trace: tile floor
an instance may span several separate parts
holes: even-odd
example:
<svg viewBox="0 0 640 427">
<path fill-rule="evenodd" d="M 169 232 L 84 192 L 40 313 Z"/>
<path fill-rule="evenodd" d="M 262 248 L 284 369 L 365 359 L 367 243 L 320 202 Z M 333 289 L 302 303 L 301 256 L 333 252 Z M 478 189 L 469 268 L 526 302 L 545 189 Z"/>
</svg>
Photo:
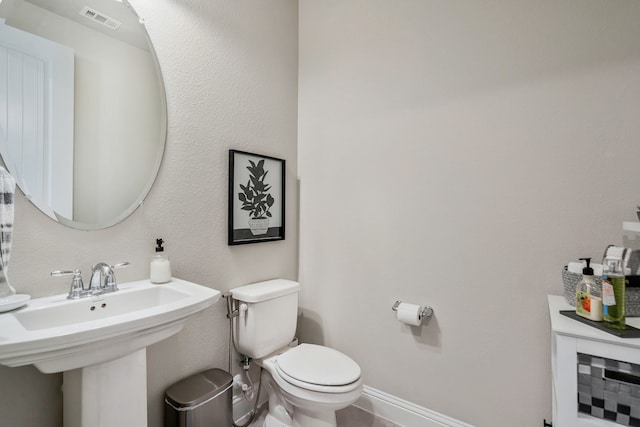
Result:
<svg viewBox="0 0 640 427">
<path fill-rule="evenodd" d="M 350 406 L 336 413 L 337 423 L 338 427 L 401 427 L 401 426 L 379 417 L 354 406 Z"/>
<path fill-rule="evenodd" d="M 401 427 L 401 426 L 381 418 L 354 406 L 350 406 L 336 413 L 337 423 L 337 427 Z M 259 414 L 258 418 L 249 427 L 262 427 L 267 410 L 267 406 L 265 405 Z"/>
</svg>

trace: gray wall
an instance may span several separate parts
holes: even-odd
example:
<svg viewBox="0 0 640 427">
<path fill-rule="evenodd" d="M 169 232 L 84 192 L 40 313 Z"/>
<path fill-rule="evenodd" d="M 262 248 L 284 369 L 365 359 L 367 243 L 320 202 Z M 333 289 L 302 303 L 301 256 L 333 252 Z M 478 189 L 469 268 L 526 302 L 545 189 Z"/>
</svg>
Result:
<svg viewBox="0 0 640 427">
<path fill-rule="evenodd" d="M 91 264 L 100 261 L 114 263 L 126 260 L 133 262 L 128 269 L 117 271 L 121 282 L 146 278 L 156 236 L 165 238 L 174 276 L 225 291 L 238 285 L 275 277 L 296 279 L 298 262 L 296 156 L 297 102 L 297 2 L 292 0 L 255 1 L 167 0 L 130 0 L 138 13 L 144 18 L 160 62 L 166 85 L 169 115 L 167 148 L 159 176 L 143 206 L 122 223 L 106 230 L 89 232 L 73 230 L 54 223 L 21 198 L 17 196 L 14 244 L 9 274 L 12 285 L 21 293 L 28 293 L 35 297 L 67 292 L 68 278 L 50 278 L 49 272 L 56 269 L 82 268 L 86 275 Z M 233 247 L 227 246 L 227 161 L 230 147 L 287 159 L 287 235 L 285 241 Z M 162 391 L 173 382 L 200 370 L 212 367 L 227 368 L 228 325 L 222 302 L 192 320 L 181 333 L 148 349 L 149 425 L 153 427 L 162 425 Z M 61 375 L 43 375 L 33 367 L 13 368 L 0 367 L 0 425 L 51 427 L 61 425 Z"/>
<path fill-rule="evenodd" d="M 567 261 L 583 256 L 601 257 L 606 244 L 623 242 L 622 221 L 633 221 L 638 200 L 640 145 L 640 3 L 635 0 L 521 0 L 448 0 L 300 0 L 299 83 L 300 272 L 303 338 L 324 342 L 352 356 L 362 366 L 366 385 L 479 427 L 536 427 L 551 416 L 550 339 L 546 294 L 562 292 L 561 269 Z M 410 328 L 395 321 L 391 307 L 395 300 L 434 305 L 436 316 L 424 328 Z"/>
<path fill-rule="evenodd" d="M 607 243 L 622 243 L 621 221 L 634 219 L 638 179 L 640 87 L 639 3 L 629 0 L 613 3 L 601 0 L 489 2 L 457 1 L 304 1 L 300 2 L 300 125 L 301 229 L 302 333 L 348 353 L 362 365 L 367 385 L 478 426 L 536 426 L 550 417 L 549 338 L 545 294 L 561 292 L 560 269 L 567 260 L 586 255 L 599 256 Z M 134 265 L 118 274 L 121 282 L 146 277 L 155 236 L 165 237 L 175 276 L 221 289 L 270 277 L 296 278 L 298 269 L 296 161 L 298 9 L 295 1 L 132 0 L 154 40 L 166 82 L 169 113 L 168 147 L 159 178 L 144 205 L 122 224 L 97 232 L 74 231 L 55 224 L 19 198 L 16 207 L 16 232 L 10 277 L 18 292 L 41 296 L 67 291 L 67 279 L 50 279 L 50 270 L 88 266 L 97 261 L 131 261 Z M 226 244 L 227 150 L 232 147 L 288 159 L 287 241 L 230 248 Z M 174 381 L 209 366 L 226 368 L 228 333 L 221 303 L 193 320 L 180 334 L 148 349 L 150 426 L 160 426 L 162 390 Z M 44 375 L 28 368 L 0 368 L 1 424 L 15 426 L 59 426 L 61 418 L 60 375 Z M 396 298 L 435 306 L 436 316 L 425 329 L 410 329 L 396 322 L 389 308 Z"/>
</svg>

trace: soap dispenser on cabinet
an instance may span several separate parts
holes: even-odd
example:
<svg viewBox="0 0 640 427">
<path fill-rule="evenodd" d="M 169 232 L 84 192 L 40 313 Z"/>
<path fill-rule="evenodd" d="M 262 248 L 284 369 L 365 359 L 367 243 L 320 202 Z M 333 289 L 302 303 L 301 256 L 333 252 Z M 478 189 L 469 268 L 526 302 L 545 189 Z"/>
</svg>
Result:
<svg viewBox="0 0 640 427">
<path fill-rule="evenodd" d="M 595 321 L 603 321 L 603 310 L 601 292 L 596 283 L 594 277 L 594 270 L 590 267 L 591 258 L 580 258 L 586 262 L 586 266 L 583 270 L 583 277 L 576 287 L 576 314 L 585 318 Z"/>
<path fill-rule="evenodd" d="M 157 284 L 168 283 L 171 279 L 170 261 L 164 252 L 163 242 L 164 243 L 163 239 L 159 238 L 156 241 L 156 246 L 155 250 L 156 254 L 152 259 L 150 266 L 150 282 Z"/>
</svg>

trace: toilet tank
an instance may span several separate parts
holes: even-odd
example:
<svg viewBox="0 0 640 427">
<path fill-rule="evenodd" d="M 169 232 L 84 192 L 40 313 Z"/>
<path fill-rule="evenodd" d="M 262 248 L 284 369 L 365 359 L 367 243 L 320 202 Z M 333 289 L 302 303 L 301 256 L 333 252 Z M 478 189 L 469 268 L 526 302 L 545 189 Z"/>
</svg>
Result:
<svg viewBox="0 0 640 427">
<path fill-rule="evenodd" d="M 230 291 L 234 299 L 238 301 L 239 315 L 234 318 L 233 338 L 237 349 L 240 353 L 255 359 L 263 357 L 289 344 L 294 339 L 297 322 L 298 294 L 300 286 L 298 282 L 282 279 L 274 279 L 234 288 Z"/>
</svg>

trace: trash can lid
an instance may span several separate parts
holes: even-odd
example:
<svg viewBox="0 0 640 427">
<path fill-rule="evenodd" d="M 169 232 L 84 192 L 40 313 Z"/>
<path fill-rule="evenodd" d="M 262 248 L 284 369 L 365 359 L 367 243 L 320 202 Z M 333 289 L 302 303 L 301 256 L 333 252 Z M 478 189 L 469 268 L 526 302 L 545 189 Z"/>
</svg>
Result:
<svg viewBox="0 0 640 427">
<path fill-rule="evenodd" d="M 181 408 L 195 406 L 210 399 L 221 392 L 227 389 L 232 385 L 233 379 L 231 375 L 227 372 L 218 368 L 214 368 L 191 376 L 174 384 L 167 389 L 165 393 L 165 399 L 174 406 Z"/>
</svg>

